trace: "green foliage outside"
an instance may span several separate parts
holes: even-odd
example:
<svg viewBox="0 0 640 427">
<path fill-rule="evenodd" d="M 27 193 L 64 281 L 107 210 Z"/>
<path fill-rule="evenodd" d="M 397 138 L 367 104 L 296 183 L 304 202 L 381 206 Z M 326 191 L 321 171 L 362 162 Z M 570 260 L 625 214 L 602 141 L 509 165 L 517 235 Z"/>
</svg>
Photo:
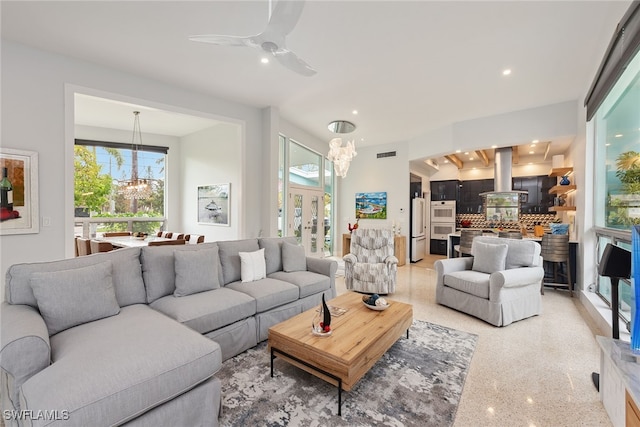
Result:
<svg viewBox="0 0 640 427">
<path fill-rule="evenodd" d="M 127 213 L 114 214 L 104 213 L 94 215 L 93 217 L 104 218 L 140 218 L 161 217 L 164 215 L 160 212 L 139 212 L 135 213 Z M 158 221 L 153 221 L 149 222 L 133 222 L 133 232 L 143 232 L 149 234 L 153 234 L 160 230 L 162 223 Z M 128 222 L 119 222 L 117 223 L 104 223 L 99 226 L 97 231 L 102 232 L 127 231 Z"/>
<path fill-rule="evenodd" d="M 164 180 L 150 179 L 153 191 L 152 195 L 145 199 L 138 199 L 134 201 L 117 192 L 117 185 L 113 185 L 115 179 L 109 174 L 100 174 L 101 168 L 97 160 L 94 148 L 76 145 L 74 149 L 75 156 L 74 163 L 74 177 L 75 181 L 74 192 L 74 208 L 85 208 L 91 213 L 91 217 L 114 218 L 135 218 L 164 217 Z M 160 229 L 162 222 L 155 221 L 153 222 L 134 222 L 132 232 L 154 233 Z M 117 231 L 127 231 L 128 224 L 124 222 L 99 224 L 98 232 Z M 119 149 L 102 147 L 115 162 L 119 172 L 123 165 L 123 157 Z M 155 161 L 159 164 L 164 165 L 164 158 Z M 151 178 L 152 173 L 150 169 L 145 172 Z"/>
<path fill-rule="evenodd" d="M 633 151 L 627 151 L 619 155 L 616 161 L 616 176 L 622 184 L 622 195 L 610 196 L 608 209 L 607 224 L 613 227 L 627 229 L 633 225 L 640 224 L 640 218 L 629 216 L 629 209 L 630 203 L 636 204 L 640 199 L 640 153 Z"/>
<path fill-rule="evenodd" d="M 89 149 L 83 146 L 74 146 L 74 152 L 75 156 L 74 160 L 75 176 L 74 199 L 75 207 L 85 207 L 92 211 L 100 211 L 107 202 L 111 193 L 112 179 L 108 174 L 100 174 L 100 167 L 97 163 L 95 154 Z"/>
</svg>

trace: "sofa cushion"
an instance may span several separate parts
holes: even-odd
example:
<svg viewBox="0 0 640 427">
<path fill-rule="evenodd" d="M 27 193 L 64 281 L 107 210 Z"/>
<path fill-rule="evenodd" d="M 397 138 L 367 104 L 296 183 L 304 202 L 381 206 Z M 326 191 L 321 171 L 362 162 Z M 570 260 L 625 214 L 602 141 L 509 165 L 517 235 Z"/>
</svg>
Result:
<svg viewBox="0 0 640 427">
<path fill-rule="evenodd" d="M 265 249 L 266 271 L 267 275 L 279 271 L 283 271 L 282 256 L 281 249 L 284 242 L 287 242 L 293 244 L 297 244 L 297 241 L 295 237 L 291 236 L 292 237 L 283 237 L 259 238 L 258 241 L 259 247 Z"/>
<path fill-rule="evenodd" d="M 37 308 L 37 303 L 29 282 L 32 272 L 52 272 L 73 269 L 98 264 L 109 260 L 112 261 L 112 276 L 117 300 L 120 307 L 146 302 L 146 293 L 141 271 L 140 258 L 141 248 L 126 248 L 114 251 L 50 262 L 22 264 L 13 265 L 7 270 L 5 293 L 7 301 L 12 304 L 25 304 Z"/>
<path fill-rule="evenodd" d="M 220 284 L 218 276 L 218 246 L 196 251 L 174 251 L 175 272 L 176 272 L 174 296 L 185 296 L 205 291 L 219 288 Z"/>
<path fill-rule="evenodd" d="M 470 270 L 463 270 L 447 274 L 443 276 L 444 285 L 462 292 L 486 299 L 489 299 L 489 292 L 490 274 Z"/>
<path fill-rule="evenodd" d="M 539 243 L 532 240 L 524 239 L 509 239 L 485 236 L 479 236 L 474 239 L 474 243 L 476 241 L 489 244 L 504 243 L 509 246 L 505 265 L 505 269 L 509 269 L 521 267 L 525 267 L 538 266 L 540 262 L 540 257 L 541 247 Z"/>
<path fill-rule="evenodd" d="M 256 310 L 258 313 L 266 311 L 278 306 L 297 300 L 299 296 L 299 288 L 293 284 L 270 278 L 266 278 L 258 281 L 249 283 L 239 282 L 233 282 L 225 287 L 247 294 L 256 300 Z"/>
<path fill-rule="evenodd" d="M 260 249 L 253 252 L 239 252 L 241 263 L 241 282 L 250 282 L 262 279 L 266 277 L 266 267 L 264 255 L 264 249 Z"/>
<path fill-rule="evenodd" d="M 305 250 L 303 246 L 295 244 L 284 242 L 282 246 L 282 255 L 283 271 L 288 272 L 302 271 L 306 271 L 307 269 Z"/>
<path fill-rule="evenodd" d="M 110 260 L 99 264 L 80 268 L 52 272 L 40 272 L 32 274 L 30 283 L 37 301 L 39 310 L 46 324 L 50 336 L 72 327 L 118 314 L 120 310 L 116 297 L 112 281 L 112 264 Z"/>
<path fill-rule="evenodd" d="M 317 273 L 306 271 L 286 272 L 280 271 L 269 275 L 268 277 L 271 278 L 281 280 L 296 285 L 299 289 L 299 298 L 303 298 L 330 289 L 330 277 Z"/>
<path fill-rule="evenodd" d="M 69 411 L 69 419 L 64 425 L 73 426 L 106 425 L 119 425 L 181 394 L 214 375 L 221 367 L 221 352 L 218 344 L 144 305 L 132 305 L 121 310 L 120 314 L 61 332 L 51 339 L 52 365 L 32 377 L 24 383 L 21 392 L 21 401 L 25 410 L 53 409 L 65 409 Z M 33 420 L 34 427 L 46 424 L 48 420 Z"/>
<path fill-rule="evenodd" d="M 159 299 L 150 304 L 153 309 L 157 310 L 196 331 L 202 334 L 210 332 L 248 317 L 253 316 L 256 312 L 256 301 L 248 295 L 225 288 L 219 288 L 214 290 L 177 298 L 171 295 Z"/>
<path fill-rule="evenodd" d="M 216 243 L 211 243 L 204 243 L 196 245 L 162 246 L 143 247 L 141 253 L 142 272 L 146 289 L 146 301 L 150 303 L 161 297 L 174 294 L 175 288 L 175 270 L 174 251 L 197 251 L 209 249 L 213 247 L 217 247 Z M 218 280 L 222 283 L 222 277 L 220 265 L 218 265 Z M 215 262 L 219 263 L 219 259 Z"/>
<path fill-rule="evenodd" d="M 222 284 L 225 285 L 229 283 L 241 280 L 241 265 L 239 252 L 253 252 L 259 249 L 258 243 L 256 239 L 247 239 L 245 240 L 227 241 L 217 242 L 219 249 L 219 255 L 222 268 L 223 278 Z"/>
<path fill-rule="evenodd" d="M 489 274 L 497 271 L 501 271 L 505 269 L 506 258 L 508 249 L 509 248 L 507 244 L 488 244 L 480 242 L 474 240 L 472 244 L 472 254 L 474 257 L 472 270 Z"/>
</svg>

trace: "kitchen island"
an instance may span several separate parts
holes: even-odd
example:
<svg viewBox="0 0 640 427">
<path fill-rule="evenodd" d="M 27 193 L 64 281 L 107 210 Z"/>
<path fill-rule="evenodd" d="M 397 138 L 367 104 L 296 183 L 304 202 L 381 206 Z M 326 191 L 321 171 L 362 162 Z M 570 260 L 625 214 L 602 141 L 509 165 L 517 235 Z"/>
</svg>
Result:
<svg viewBox="0 0 640 427">
<path fill-rule="evenodd" d="M 574 240 L 570 240 L 569 245 L 569 251 L 571 275 L 573 283 L 573 289 L 576 290 L 575 284 L 576 286 L 577 259 L 578 241 Z M 460 243 L 460 231 L 456 231 L 456 232 L 448 234 L 447 243 L 447 257 L 452 258 L 456 256 L 454 252 L 454 247 Z M 493 236 L 498 238 L 498 233 L 490 229 L 483 229 L 483 236 Z M 523 239 L 533 240 L 539 242 L 543 239 L 537 237 L 533 237 L 533 233 L 528 237 L 523 237 Z M 545 278 L 547 275 L 547 271 L 545 271 Z"/>
</svg>

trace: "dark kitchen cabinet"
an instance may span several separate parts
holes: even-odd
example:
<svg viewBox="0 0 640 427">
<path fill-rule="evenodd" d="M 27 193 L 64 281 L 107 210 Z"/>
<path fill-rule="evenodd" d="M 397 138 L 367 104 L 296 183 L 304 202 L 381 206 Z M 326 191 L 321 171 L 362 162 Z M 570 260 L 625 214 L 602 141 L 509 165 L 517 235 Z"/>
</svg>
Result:
<svg viewBox="0 0 640 427">
<path fill-rule="evenodd" d="M 547 176 L 535 176 L 531 177 L 519 177 L 513 178 L 512 187 L 514 191 L 522 191 L 527 192 L 520 195 L 520 205 L 521 213 L 549 213 L 548 208 L 553 206 L 553 195 L 549 195 L 548 191 L 555 183 L 555 178 L 551 178 Z"/>
<path fill-rule="evenodd" d="M 480 194 L 494 190 L 493 189 L 493 179 L 487 179 L 483 180 L 477 180 L 461 181 L 459 189 L 459 198 L 457 206 L 457 214 L 479 214 L 483 213 L 483 198 Z"/>
<path fill-rule="evenodd" d="M 431 201 L 438 201 L 447 200 L 458 201 L 458 188 L 461 181 L 455 180 L 448 180 L 444 181 L 431 181 Z"/>
</svg>

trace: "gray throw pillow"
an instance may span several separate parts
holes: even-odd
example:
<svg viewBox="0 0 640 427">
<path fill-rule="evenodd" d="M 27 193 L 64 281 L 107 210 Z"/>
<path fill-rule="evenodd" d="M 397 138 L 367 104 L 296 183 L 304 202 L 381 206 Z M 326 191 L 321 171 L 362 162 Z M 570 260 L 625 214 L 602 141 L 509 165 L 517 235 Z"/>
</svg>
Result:
<svg viewBox="0 0 640 427">
<path fill-rule="evenodd" d="M 286 272 L 305 271 L 307 270 L 306 257 L 304 248 L 305 247 L 285 242 L 284 242 L 282 246 L 282 254 L 283 270 Z"/>
<path fill-rule="evenodd" d="M 33 273 L 30 279 L 30 283 L 40 311 L 48 330 L 50 336 L 72 327 L 118 314 L 120 310 L 112 281 L 112 261 L 101 263 L 85 267 L 53 272 L 43 272 Z"/>
<path fill-rule="evenodd" d="M 473 249 L 474 257 L 472 270 L 491 274 L 493 272 L 505 270 L 506 259 L 508 248 L 508 244 L 488 244 L 476 241 L 473 244 Z"/>
<path fill-rule="evenodd" d="M 175 287 L 174 296 L 179 297 L 216 289 L 220 287 L 218 275 L 218 247 L 211 247 L 213 248 L 194 251 L 174 251 L 175 275 Z"/>
</svg>

